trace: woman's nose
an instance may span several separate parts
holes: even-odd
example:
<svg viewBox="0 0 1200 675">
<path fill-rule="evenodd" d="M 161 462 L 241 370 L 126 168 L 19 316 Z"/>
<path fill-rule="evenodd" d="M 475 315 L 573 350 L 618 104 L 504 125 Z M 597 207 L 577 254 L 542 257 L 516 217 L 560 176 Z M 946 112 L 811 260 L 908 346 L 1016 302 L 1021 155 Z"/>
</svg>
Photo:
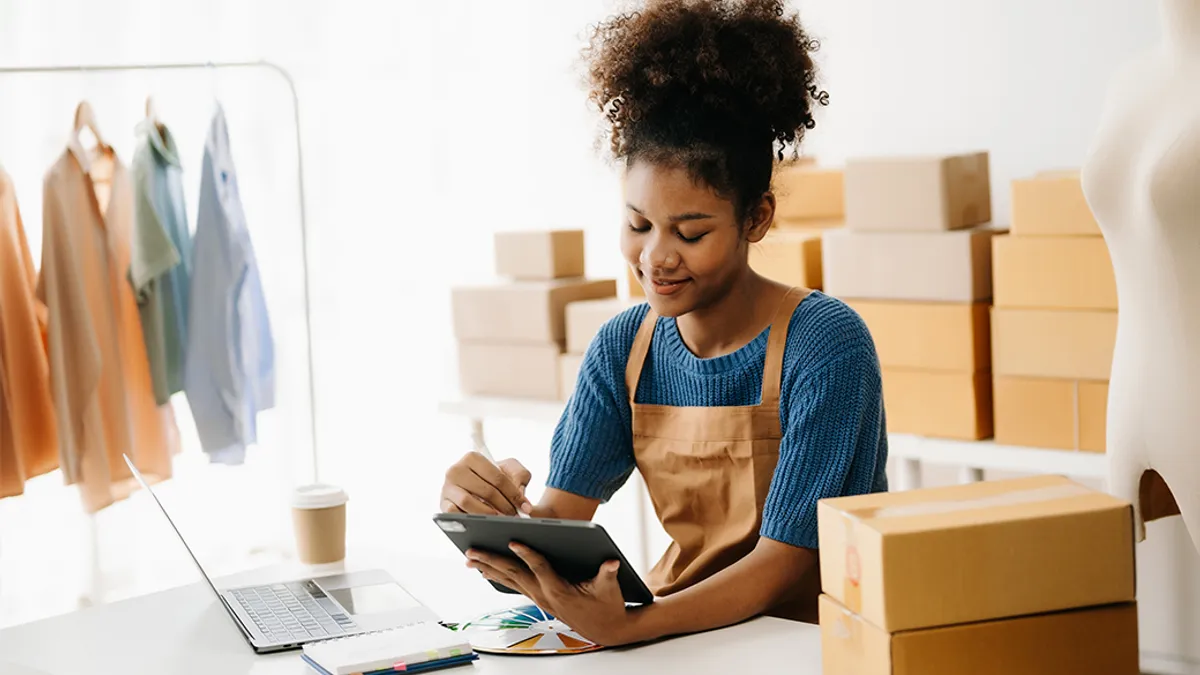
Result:
<svg viewBox="0 0 1200 675">
<path fill-rule="evenodd" d="M 662 234 L 653 230 L 646 238 L 639 261 L 643 268 L 660 269 L 671 269 L 677 266 L 679 262 L 679 257 L 669 234 Z"/>
</svg>

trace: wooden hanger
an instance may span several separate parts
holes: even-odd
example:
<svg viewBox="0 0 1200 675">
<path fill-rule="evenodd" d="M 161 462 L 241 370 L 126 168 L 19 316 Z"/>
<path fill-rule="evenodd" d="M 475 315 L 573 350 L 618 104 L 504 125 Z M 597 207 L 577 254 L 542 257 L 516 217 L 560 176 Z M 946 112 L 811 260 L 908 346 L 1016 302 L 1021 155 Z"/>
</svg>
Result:
<svg viewBox="0 0 1200 675">
<path fill-rule="evenodd" d="M 94 183 L 101 184 L 106 184 L 110 182 L 112 177 L 111 147 L 105 142 L 96 122 L 94 111 L 88 101 L 84 100 L 78 104 L 75 114 L 71 148 L 84 171 L 90 175 Z M 96 141 L 96 158 L 91 157 L 88 148 L 84 148 L 79 134 L 85 129 L 91 132 Z"/>
<path fill-rule="evenodd" d="M 87 128 L 94 136 L 98 145 L 102 147 L 107 146 L 96 122 L 93 110 L 89 103 L 85 99 L 78 104 L 75 112 L 74 123 L 74 136 L 78 140 L 80 132 Z"/>
<path fill-rule="evenodd" d="M 147 96 L 145 103 L 145 113 L 146 121 L 151 124 L 160 137 L 163 137 L 164 126 L 159 117 L 155 103 L 152 96 Z"/>
</svg>

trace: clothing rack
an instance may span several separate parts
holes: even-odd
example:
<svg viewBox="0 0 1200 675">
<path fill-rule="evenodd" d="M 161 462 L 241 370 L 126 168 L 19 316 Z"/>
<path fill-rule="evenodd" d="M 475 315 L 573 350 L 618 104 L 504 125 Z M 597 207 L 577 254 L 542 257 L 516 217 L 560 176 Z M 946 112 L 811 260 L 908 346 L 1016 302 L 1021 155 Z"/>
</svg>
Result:
<svg viewBox="0 0 1200 675">
<path fill-rule="evenodd" d="M 51 65 L 16 67 L 0 67 L 0 76 L 23 74 L 97 74 L 142 71 L 244 70 L 249 69 L 265 70 L 276 74 L 284 80 L 291 94 L 296 143 L 303 287 L 303 297 L 308 375 L 308 398 L 310 413 L 311 453 L 311 477 L 313 482 L 319 481 L 318 442 L 316 416 L 315 375 L 312 339 L 313 335 L 311 316 L 307 218 L 299 98 L 293 77 L 284 67 L 270 60 L 252 61 L 152 63 L 135 64 Z M 89 518 L 88 536 L 91 550 L 89 592 L 80 600 L 85 603 L 99 603 L 104 594 L 102 574 L 99 563 L 99 537 L 95 516 Z"/>
</svg>

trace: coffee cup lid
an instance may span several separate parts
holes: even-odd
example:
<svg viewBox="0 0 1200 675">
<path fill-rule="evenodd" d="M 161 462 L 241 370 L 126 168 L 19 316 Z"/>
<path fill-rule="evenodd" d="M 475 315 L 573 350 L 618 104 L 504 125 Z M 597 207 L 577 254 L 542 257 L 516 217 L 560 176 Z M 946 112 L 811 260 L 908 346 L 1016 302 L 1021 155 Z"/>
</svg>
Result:
<svg viewBox="0 0 1200 675">
<path fill-rule="evenodd" d="M 349 500 L 345 491 L 335 486 L 324 484 L 312 484 L 297 488 L 293 493 L 292 507 L 302 509 L 317 509 L 335 507 L 344 504 Z"/>
</svg>

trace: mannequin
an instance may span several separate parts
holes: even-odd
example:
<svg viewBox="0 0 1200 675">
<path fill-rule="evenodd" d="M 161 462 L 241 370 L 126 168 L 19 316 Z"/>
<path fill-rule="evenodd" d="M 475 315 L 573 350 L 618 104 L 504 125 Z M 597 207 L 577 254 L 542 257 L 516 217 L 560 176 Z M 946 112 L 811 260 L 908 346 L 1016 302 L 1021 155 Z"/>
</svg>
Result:
<svg viewBox="0 0 1200 675">
<path fill-rule="evenodd" d="M 1200 0 L 1157 0 L 1164 32 L 1161 44 L 1127 64 L 1113 79 L 1096 137 L 1083 169 L 1083 190 L 1108 244 L 1116 276 L 1119 308 L 1118 331 L 1110 384 L 1107 437 L 1110 491 L 1134 504 L 1138 542 L 1145 538 L 1144 522 L 1180 513 L 1195 545 L 1200 548 L 1200 241 Z"/>
</svg>

